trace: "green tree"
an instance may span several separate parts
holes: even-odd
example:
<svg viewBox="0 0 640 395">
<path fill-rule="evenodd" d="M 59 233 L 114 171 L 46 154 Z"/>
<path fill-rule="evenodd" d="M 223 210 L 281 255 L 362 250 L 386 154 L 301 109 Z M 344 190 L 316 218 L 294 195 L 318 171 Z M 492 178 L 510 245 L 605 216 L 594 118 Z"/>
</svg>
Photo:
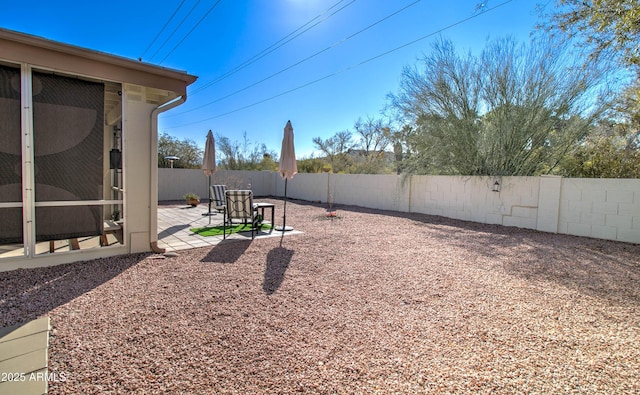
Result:
<svg viewBox="0 0 640 395">
<path fill-rule="evenodd" d="M 219 155 L 218 160 L 220 169 L 237 170 L 277 170 L 277 155 L 273 150 L 269 150 L 265 144 L 258 144 L 249 142 L 245 131 L 243 134 L 243 142 L 233 141 L 226 137 L 216 133 L 216 150 Z"/>
<path fill-rule="evenodd" d="M 596 133 L 588 138 L 563 159 L 560 165 L 559 174 L 570 177 L 595 178 L 640 178 L 640 134 L 637 128 L 630 128 L 628 123 L 619 124 L 611 121 L 599 125 Z"/>
<path fill-rule="evenodd" d="M 375 119 L 367 116 L 367 119 L 358 118 L 354 124 L 355 133 L 359 140 L 355 147 L 358 149 L 354 159 L 355 161 L 352 171 L 354 173 L 374 174 L 391 172 L 390 156 L 385 151 L 391 142 L 391 130 L 389 125 L 381 119 Z"/>
<path fill-rule="evenodd" d="M 422 68 L 406 67 L 403 73 L 399 93 L 389 97 L 406 124 L 411 126 L 406 136 L 406 170 L 414 173 L 481 175 L 533 175 L 551 172 L 566 153 L 589 132 L 589 128 L 604 110 L 604 102 L 598 100 L 595 91 L 602 75 L 596 68 L 577 67 L 578 58 L 570 57 L 565 47 L 554 41 L 533 41 L 529 45 L 516 43 L 512 38 L 489 41 L 480 56 L 458 54 L 450 40 L 442 40 L 434 44 L 433 51 L 421 60 Z"/>
<path fill-rule="evenodd" d="M 551 32 L 560 32 L 570 38 L 575 38 L 589 50 L 592 60 L 603 56 L 621 59 L 623 63 L 640 66 L 640 17 L 640 3 L 636 0 L 556 0 L 556 5 L 552 13 L 542 16 L 547 22 L 540 26 Z"/>
<path fill-rule="evenodd" d="M 310 157 L 312 158 L 306 158 L 297 160 L 298 170 L 301 173 L 321 173 L 324 169 L 329 167 L 328 163 L 324 160 L 320 158 Z"/>
<path fill-rule="evenodd" d="M 620 100 L 617 107 L 617 114 L 633 128 L 637 130 L 640 125 L 640 44 L 640 3 L 636 0 L 561 0 L 556 2 L 557 6 L 547 19 L 545 26 L 548 31 L 559 32 L 571 38 L 575 38 L 589 50 L 591 61 L 596 60 L 606 62 L 612 60 L 617 63 L 619 68 L 631 71 L 630 81 L 621 91 Z"/>
<path fill-rule="evenodd" d="M 191 169 L 196 168 L 201 168 L 202 164 L 203 152 L 192 139 L 179 139 L 164 132 L 159 136 L 158 147 L 158 167 L 163 168 L 167 168 L 171 167 L 171 162 L 165 158 L 169 156 L 178 156 L 179 160 L 174 161 L 173 166 L 175 168 L 187 168 Z"/>
<path fill-rule="evenodd" d="M 227 137 L 216 133 L 216 146 L 217 160 L 221 169 L 238 170 L 243 166 L 243 158 L 240 152 L 240 144 L 236 141 L 232 141 Z"/>
<path fill-rule="evenodd" d="M 634 128 L 636 131 L 640 131 L 640 72 L 638 77 L 622 91 L 620 101 L 619 99 L 615 109 L 618 116 L 628 124 L 630 128 Z"/>
<path fill-rule="evenodd" d="M 353 147 L 352 134 L 350 131 L 346 130 L 337 133 L 331 137 L 323 140 L 322 138 L 318 137 L 313 138 L 313 142 L 316 148 L 325 154 L 325 159 L 334 173 L 342 173 L 349 172 L 350 167 L 353 165 L 353 158 L 349 155 L 348 151 Z"/>
</svg>

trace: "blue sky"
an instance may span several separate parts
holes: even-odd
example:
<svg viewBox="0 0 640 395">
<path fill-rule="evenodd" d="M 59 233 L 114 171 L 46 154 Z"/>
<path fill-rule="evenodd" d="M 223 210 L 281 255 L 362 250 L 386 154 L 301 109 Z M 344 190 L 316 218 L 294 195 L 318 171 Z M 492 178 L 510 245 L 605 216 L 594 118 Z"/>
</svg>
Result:
<svg viewBox="0 0 640 395">
<path fill-rule="evenodd" d="M 327 138 L 340 131 L 352 128 L 356 118 L 378 117 L 386 104 L 386 94 L 396 92 L 404 65 L 414 65 L 438 37 L 451 38 L 460 51 L 480 51 L 488 39 L 509 35 L 527 41 L 537 19 L 534 0 L 484 0 L 485 10 L 494 9 L 470 19 L 481 0 L 219 0 L 115 0 L 109 1 L 8 1 L 0 14 L 0 26 L 70 44 L 185 71 L 200 78 L 189 88 L 187 103 L 160 116 L 159 130 L 181 139 L 192 139 L 203 148 L 208 129 L 234 140 L 242 141 L 244 132 L 250 145 L 263 144 L 279 154 L 284 125 L 290 119 L 294 128 L 297 158 L 314 155 L 312 139 L 316 137 Z M 276 43 L 284 44 L 276 48 L 271 47 Z M 292 39 L 285 43 L 281 40 L 287 37 Z"/>
</svg>

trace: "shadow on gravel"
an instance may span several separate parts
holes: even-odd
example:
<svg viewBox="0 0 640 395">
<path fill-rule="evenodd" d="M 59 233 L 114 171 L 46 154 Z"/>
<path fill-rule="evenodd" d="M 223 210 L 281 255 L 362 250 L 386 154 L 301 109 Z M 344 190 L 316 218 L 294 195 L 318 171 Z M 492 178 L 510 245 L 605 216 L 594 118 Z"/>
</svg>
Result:
<svg viewBox="0 0 640 395">
<path fill-rule="evenodd" d="M 270 295 L 277 291 L 281 285 L 284 279 L 285 273 L 290 263 L 294 253 L 294 251 L 280 246 L 270 250 L 267 256 L 263 284 L 263 291 L 268 295 Z"/>
<path fill-rule="evenodd" d="M 635 244 L 544 232 L 528 229 L 471 222 L 424 214 L 399 212 L 344 205 L 334 205 L 333 209 L 345 216 L 350 212 L 367 213 L 408 219 L 419 227 L 418 232 L 426 239 L 434 239 L 437 245 L 458 247 L 476 256 L 487 258 L 490 266 L 485 268 L 503 270 L 508 274 L 522 278 L 532 282 L 550 282 L 585 295 L 616 303 L 640 305 L 640 245 Z M 295 202 L 304 205 L 326 207 L 326 204 Z M 469 264 L 477 264 L 474 259 Z"/>
<path fill-rule="evenodd" d="M 251 240 L 239 240 L 227 239 L 214 246 L 201 261 L 204 263 L 235 263 L 244 253 L 251 244 Z"/>
<path fill-rule="evenodd" d="M 424 222 L 430 229 L 428 236 L 438 238 L 441 243 L 463 248 L 471 254 L 489 258 L 493 268 L 498 267 L 508 274 L 522 278 L 532 282 L 553 282 L 558 285 L 589 296 L 618 303 L 640 305 L 640 245 L 568 235 L 547 233 L 534 230 L 445 219 L 438 219 L 432 222 Z"/>
<path fill-rule="evenodd" d="M 553 235 L 545 242 L 529 242 L 529 254 L 520 259 L 507 261 L 502 265 L 506 273 L 534 282 L 551 282 L 586 295 L 615 303 L 640 305 L 640 246 L 617 242 L 586 239 L 571 236 Z"/>
<path fill-rule="evenodd" d="M 35 319 L 109 281 L 146 258 L 149 254 L 131 254 L 121 256 L 116 259 L 106 258 L 42 268 L 20 269 L 0 273 L 0 328 Z"/>
</svg>

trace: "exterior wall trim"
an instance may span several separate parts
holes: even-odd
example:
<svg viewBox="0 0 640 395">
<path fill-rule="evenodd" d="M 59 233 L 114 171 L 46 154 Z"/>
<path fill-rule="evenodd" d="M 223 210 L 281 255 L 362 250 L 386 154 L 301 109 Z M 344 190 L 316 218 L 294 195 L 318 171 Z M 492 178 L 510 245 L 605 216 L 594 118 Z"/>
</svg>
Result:
<svg viewBox="0 0 640 395">
<path fill-rule="evenodd" d="M 36 66 L 64 71 L 66 73 L 75 73 L 107 80 L 133 84 L 176 92 L 178 96 L 186 94 L 186 86 L 194 82 L 198 78 L 181 71 L 162 67 L 121 57 L 58 42 L 39 37 L 0 28 L 0 58 L 15 62 L 26 63 Z"/>
</svg>

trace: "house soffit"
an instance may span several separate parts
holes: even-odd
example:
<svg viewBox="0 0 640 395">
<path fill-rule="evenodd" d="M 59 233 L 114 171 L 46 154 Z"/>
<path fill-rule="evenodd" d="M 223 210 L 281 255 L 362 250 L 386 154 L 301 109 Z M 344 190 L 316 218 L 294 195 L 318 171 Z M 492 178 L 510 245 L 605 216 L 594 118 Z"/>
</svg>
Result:
<svg viewBox="0 0 640 395">
<path fill-rule="evenodd" d="M 31 64 L 37 66 L 66 73 L 73 73 L 107 81 L 115 81 L 147 87 L 147 99 L 152 103 L 163 104 L 178 96 L 186 94 L 186 87 L 198 78 L 185 72 L 144 63 L 125 58 L 49 40 L 4 29 L 0 29 L 0 59 Z"/>
</svg>

